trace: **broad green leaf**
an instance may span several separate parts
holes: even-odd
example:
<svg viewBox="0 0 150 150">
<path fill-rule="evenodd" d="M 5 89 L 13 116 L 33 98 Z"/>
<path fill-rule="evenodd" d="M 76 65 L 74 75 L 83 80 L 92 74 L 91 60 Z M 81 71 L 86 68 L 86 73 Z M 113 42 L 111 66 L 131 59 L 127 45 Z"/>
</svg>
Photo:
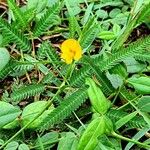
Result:
<svg viewBox="0 0 150 150">
<path fill-rule="evenodd" d="M 61 139 L 58 145 L 58 146 L 57 150 L 76 150 L 78 145 L 78 140 L 74 133 L 70 132 L 67 132 Z"/>
<path fill-rule="evenodd" d="M 10 59 L 10 55 L 8 51 L 6 51 L 8 50 L 4 48 L 0 48 L 0 72 L 2 70 L 9 61 Z"/>
<path fill-rule="evenodd" d="M 28 145 L 24 144 L 20 144 L 18 148 L 18 150 L 29 150 L 29 149 Z"/>
<path fill-rule="evenodd" d="M 21 112 L 20 109 L 17 108 L 10 104 L 6 102 L 0 101 L 0 128 L 1 128 L 13 121 L 19 116 Z"/>
<path fill-rule="evenodd" d="M 4 142 L 1 138 L 0 140 L 0 145 L 3 145 L 4 143 Z"/>
<path fill-rule="evenodd" d="M 130 114 L 125 116 L 119 120 L 115 123 L 116 129 L 118 129 L 124 125 L 134 117 L 136 116 L 137 112 L 136 111 L 132 113 L 130 113 Z"/>
<path fill-rule="evenodd" d="M 8 143 L 4 149 L 5 150 L 17 150 L 18 146 L 19 146 L 18 142 L 14 141 L 13 141 L 9 143 Z"/>
<path fill-rule="evenodd" d="M 135 89 L 138 93 L 143 94 L 150 94 L 150 77 L 146 76 L 148 77 L 143 77 L 145 76 L 141 77 L 132 77 L 127 80 L 127 82 L 134 86 Z"/>
<path fill-rule="evenodd" d="M 113 31 L 116 36 L 118 36 L 121 30 L 121 28 L 118 24 L 114 24 L 113 27 Z"/>
<path fill-rule="evenodd" d="M 144 96 L 140 98 L 138 102 L 138 107 L 141 111 L 146 112 L 150 112 L 150 96 Z"/>
<path fill-rule="evenodd" d="M 3 129 L 13 129 L 19 126 L 20 126 L 19 121 L 19 119 L 17 117 L 15 120 L 9 123 L 4 126 L 3 125 Z"/>
<path fill-rule="evenodd" d="M 96 11 L 96 14 L 98 18 L 100 18 L 104 19 L 108 17 L 108 15 L 107 11 L 105 11 L 101 9 L 100 9 Z"/>
<path fill-rule="evenodd" d="M 23 126 L 30 122 L 32 120 L 39 114 L 40 114 L 42 110 L 46 107 L 47 103 L 47 101 L 38 101 L 33 103 L 32 103 L 26 106 L 23 111 L 22 114 L 22 120 Z M 52 110 L 54 109 L 52 105 L 50 108 L 43 113 L 31 124 L 26 128 L 34 129 L 32 128 L 37 128 L 45 117 L 47 117 L 48 114 L 51 113 Z"/>
<path fill-rule="evenodd" d="M 105 120 L 103 116 L 101 117 L 99 119 L 99 117 L 95 119 L 90 123 L 85 131 L 81 137 L 79 142 L 78 149 L 76 150 L 94 150 L 98 143 L 98 139 L 97 139 L 99 136 L 104 134 L 105 132 Z"/>
<path fill-rule="evenodd" d="M 116 36 L 114 33 L 115 32 L 109 31 L 103 31 L 101 32 L 100 33 L 98 37 L 101 39 L 108 40 L 114 39 Z"/>
<path fill-rule="evenodd" d="M 115 18 L 117 15 L 121 13 L 121 10 L 118 8 L 113 9 L 112 11 L 110 11 L 109 15 L 111 18 Z"/>
<path fill-rule="evenodd" d="M 88 92 L 89 97 L 92 105 L 95 110 L 99 113 L 102 114 L 106 113 L 110 106 L 110 101 L 108 101 L 104 95 L 101 90 L 95 83 L 91 78 L 87 78 L 86 80 L 86 84 L 89 85 Z"/>
<path fill-rule="evenodd" d="M 59 136 L 58 132 L 54 132 L 56 131 L 48 133 L 47 133 L 41 137 L 36 140 L 35 146 L 37 150 L 40 150 L 40 144 L 42 144 L 42 147 L 46 149 L 49 148 L 53 147 L 54 143 L 57 142 L 58 142 L 58 138 Z"/>
<path fill-rule="evenodd" d="M 117 74 L 110 74 L 109 71 L 106 75 L 107 77 L 110 81 L 113 87 L 116 89 L 119 87 L 121 87 L 123 84 L 123 79 Z"/>
<path fill-rule="evenodd" d="M 137 61 L 132 57 L 129 57 L 123 60 L 123 61 L 125 64 L 127 68 L 127 72 L 130 73 L 135 73 L 140 72 L 146 68 L 146 64 L 140 63 Z"/>
</svg>

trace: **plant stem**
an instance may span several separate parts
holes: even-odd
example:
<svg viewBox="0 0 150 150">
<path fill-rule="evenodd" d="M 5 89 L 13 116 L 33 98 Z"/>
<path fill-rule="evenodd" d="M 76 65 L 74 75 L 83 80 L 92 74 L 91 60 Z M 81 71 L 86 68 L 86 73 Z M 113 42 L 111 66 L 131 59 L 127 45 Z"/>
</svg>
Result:
<svg viewBox="0 0 150 150">
<path fill-rule="evenodd" d="M 130 139 L 121 135 L 118 134 L 113 131 L 112 134 L 112 136 L 120 139 L 126 141 L 134 143 L 141 146 L 142 147 L 150 149 L 150 145 L 145 144 L 140 142 L 133 139 Z"/>
</svg>

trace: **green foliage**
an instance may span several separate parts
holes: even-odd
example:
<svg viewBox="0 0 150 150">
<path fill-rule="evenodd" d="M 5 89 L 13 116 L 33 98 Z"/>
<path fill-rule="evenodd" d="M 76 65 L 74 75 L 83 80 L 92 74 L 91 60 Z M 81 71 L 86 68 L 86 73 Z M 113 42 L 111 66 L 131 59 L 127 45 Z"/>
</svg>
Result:
<svg viewBox="0 0 150 150">
<path fill-rule="evenodd" d="M 128 115 L 128 113 L 124 111 L 113 109 L 111 109 L 111 110 L 107 112 L 107 115 L 110 119 L 111 117 L 111 119 L 114 123 L 124 117 Z M 147 124 L 143 118 L 138 116 L 134 117 L 133 119 L 129 120 L 130 121 L 126 124 L 125 125 L 131 128 L 142 128 L 146 126 L 147 126 Z"/>
<path fill-rule="evenodd" d="M 99 30 L 98 25 L 94 22 L 94 18 L 93 17 L 90 21 L 89 19 L 89 23 L 88 21 L 87 23 L 83 29 L 79 38 L 79 42 L 80 42 L 81 46 L 85 52 L 86 50 L 89 46 L 91 46 L 92 43 L 96 37 Z"/>
<path fill-rule="evenodd" d="M 7 39 L 8 37 L 10 41 L 16 44 L 17 44 L 17 45 L 21 50 L 25 51 L 29 51 L 31 48 L 31 46 L 28 39 L 21 33 L 19 33 L 16 29 L 12 28 L 9 24 L 0 17 L 0 28 L 5 36 L 7 36 Z"/>
<path fill-rule="evenodd" d="M 92 72 L 88 65 L 84 65 L 84 67 L 83 67 L 79 70 L 78 71 L 74 71 L 74 72 L 70 79 L 70 85 L 73 86 L 77 86 L 78 87 L 85 82 L 85 78 L 88 77 L 89 77 L 89 74 L 90 76 Z"/>
<path fill-rule="evenodd" d="M 96 148 L 94 147 L 96 147 L 98 143 L 98 139 L 97 139 L 99 136 L 104 134 L 105 132 L 105 122 L 104 117 L 99 117 L 101 118 L 97 118 L 95 119 L 90 123 L 85 131 L 82 136 L 79 142 L 78 149 L 79 150 L 87 150 L 85 149 L 92 150 Z"/>
<path fill-rule="evenodd" d="M 7 0 L 9 8 L 13 13 L 14 16 L 16 20 L 19 20 L 19 22 L 23 28 L 24 27 L 26 26 L 26 21 L 23 14 L 20 9 L 16 4 L 14 1 L 15 0 Z"/>
<path fill-rule="evenodd" d="M 95 83 L 91 78 L 87 78 L 86 80 L 86 84 L 89 85 L 88 92 L 89 97 L 93 107 L 95 110 L 97 112 L 101 114 L 105 114 L 109 108 L 110 107 L 110 103 L 106 98 L 99 87 L 95 84 Z"/>
<path fill-rule="evenodd" d="M 102 0 L 104 1 L 78 0 L 66 0 L 62 1 L 56 0 L 51 1 L 29 0 L 27 2 L 21 1 L 7 0 L 8 7 L 1 9 L 0 26 L 0 107 L 0 149 L 27 149 L 42 149 L 75 150 L 79 149 L 92 150 L 122 150 L 122 143 L 122 139 L 126 141 L 127 145 L 125 149 L 129 149 L 134 145 L 134 149 L 145 148 L 149 148 L 149 141 L 145 135 L 148 130 L 150 124 L 149 113 L 149 91 L 150 87 L 149 82 L 150 58 L 149 54 L 150 42 L 150 36 L 146 36 L 149 32 L 150 25 L 149 22 L 150 3 L 147 1 L 120 1 L 116 0 L 112 1 Z M 61 48 L 61 43 L 70 38 L 75 39 L 79 42 L 82 49 L 82 59 L 76 60 L 78 53 L 77 49 L 72 49 L 72 45 L 68 45 L 69 50 L 65 49 L 63 53 L 68 57 L 75 59 L 71 64 L 67 64 L 60 58 Z M 125 137 L 125 131 L 127 131 L 129 138 Z M 142 143 L 139 139 L 144 136 Z M 133 130 L 136 135 L 130 134 Z"/>
<path fill-rule="evenodd" d="M 45 90 L 45 86 L 41 84 L 32 84 L 34 85 L 30 85 L 24 86 L 12 92 L 10 96 L 13 101 L 21 101 L 23 99 L 30 98 L 28 97 L 35 96 L 37 94 L 41 93 Z"/>
<path fill-rule="evenodd" d="M 59 3 L 54 4 L 52 7 L 48 8 L 48 10 L 46 12 L 36 24 L 36 25 L 33 32 L 35 36 L 40 36 L 50 25 L 51 23 L 53 26 L 53 22 L 54 22 L 56 18 L 56 14 L 58 14 L 61 8 L 61 3 L 57 2 Z"/>
<path fill-rule="evenodd" d="M 19 109 L 8 103 L 1 101 L 0 102 L 1 107 L 0 114 L 0 129 L 17 118 L 20 114 L 21 113 L 20 109 Z"/>
<path fill-rule="evenodd" d="M 146 22 L 148 20 L 150 11 L 150 2 L 148 2 L 148 3 L 144 5 L 144 7 L 141 11 L 139 15 L 137 20 L 137 24 L 139 24 L 143 22 Z"/>
<path fill-rule="evenodd" d="M 9 61 L 10 57 L 10 55 L 8 51 L 6 51 L 8 50 L 4 48 L 0 48 L 0 61 L 1 59 L 0 71 L 4 68 Z"/>
<path fill-rule="evenodd" d="M 56 51 L 48 41 L 46 41 L 42 43 L 39 50 L 39 55 L 43 56 L 44 58 L 44 56 L 48 58 L 50 62 L 50 63 L 54 64 L 58 64 L 59 60 L 60 61 L 56 52 Z"/>
<path fill-rule="evenodd" d="M 135 89 L 138 93 L 143 94 L 150 94 L 150 78 L 148 77 L 144 77 L 140 76 L 142 77 L 132 77 L 127 80 L 127 82 L 134 86 Z"/>
<path fill-rule="evenodd" d="M 59 106 L 54 110 L 53 110 L 49 116 L 47 116 L 41 124 L 40 130 L 44 130 L 57 123 L 58 123 L 67 117 L 73 112 L 71 111 L 75 111 L 83 102 L 85 102 L 87 96 L 86 92 L 87 88 L 85 87 L 86 88 L 82 88 L 72 94 L 63 100 L 63 102 L 61 102 L 60 106 Z"/>
</svg>

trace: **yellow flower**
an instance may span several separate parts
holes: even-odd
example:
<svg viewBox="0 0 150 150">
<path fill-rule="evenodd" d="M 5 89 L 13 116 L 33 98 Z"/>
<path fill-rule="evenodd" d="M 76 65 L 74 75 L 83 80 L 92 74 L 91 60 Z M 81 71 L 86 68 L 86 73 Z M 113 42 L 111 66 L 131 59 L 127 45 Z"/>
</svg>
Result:
<svg viewBox="0 0 150 150">
<path fill-rule="evenodd" d="M 74 39 L 68 39 L 64 41 L 61 46 L 61 57 L 67 64 L 71 64 L 73 60 L 79 60 L 81 58 L 82 54 L 82 50 L 80 45 L 79 42 Z"/>
</svg>

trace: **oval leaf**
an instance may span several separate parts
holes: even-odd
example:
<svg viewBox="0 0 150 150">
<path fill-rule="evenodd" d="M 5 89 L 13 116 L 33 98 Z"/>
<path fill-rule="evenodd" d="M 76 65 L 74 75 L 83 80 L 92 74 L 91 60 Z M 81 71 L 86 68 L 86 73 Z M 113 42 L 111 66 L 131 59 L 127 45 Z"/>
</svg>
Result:
<svg viewBox="0 0 150 150">
<path fill-rule="evenodd" d="M 108 101 L 104 95 L 101 90 L 95 83 L 92 79 L 88 78 L 86 80 L 86 84 L 89 85 L 88 92 L 89 97 L 92 104 L 92 105 L 97 112 L 101 114 L 102 114 L 106 113 L 108 109 L 110 106 L 110 101 Z"/>
<path fill-rule="evenodd" d="M 22 120 L 23 126 L 30 122 L 32 120 L 40 113 L 41 113 L 42 110 L 46 107 L 47 103 L 47 101 L 39 101 L 32 103 L 25 107 L 22 114 Z M 26 128 L 28 128 L 32 129 L 33 128 L 37 128 L 45 117 L 53 110 L 53 107 L 50 107 L 50 109 L 45 111 L 42 115 L 41 115 L 31 124 Z"/>
<path fill-rule="evenodd" d="M 4 48 L 0 48 L 0 64 L 1 62 L 0 67 L 0 72 L 2 70 L 9 61 L 10 59 L 10 55 L 8 51 L 6 51 L 8 50 Z"/>
<path fill-rule="evenodd" d="M 80 141 L 79 142 L 78 149 L 76 150 L 94 150 L 98 143 L 98 139 L 97 139 L 100 135 L 104 134 L 105 130 L 105 121 L 103 117 L 98 118 L 100 117 L 97 118 L 95 119 L 90 123 L 85 131 L 81 137 Z"/>
<path fill-rule="evenodd" d="M 143 96 L 143 97 L 139 99 L 138 106 L 140 110 L 146 112 L 150 112 L 150 96 Z"/>
<path fill-rule="evenodd" d="M 0 101 L 0 108 L 1 106 L 0 113 L 0 128 L 1 128 L 9 123 L 10 123 L 16 119 L 20 114 L 21 113 L 20 109 L 17 108 L 10 104 L 6 102 Z"/>
<path fill-rule="evenodd" d="M 128 79 L 127 82 L 134 86 L 135 89 L 138 93 L 143 94 L 150 94 L 150 77 L 132 77 Z"/>
</svg>

